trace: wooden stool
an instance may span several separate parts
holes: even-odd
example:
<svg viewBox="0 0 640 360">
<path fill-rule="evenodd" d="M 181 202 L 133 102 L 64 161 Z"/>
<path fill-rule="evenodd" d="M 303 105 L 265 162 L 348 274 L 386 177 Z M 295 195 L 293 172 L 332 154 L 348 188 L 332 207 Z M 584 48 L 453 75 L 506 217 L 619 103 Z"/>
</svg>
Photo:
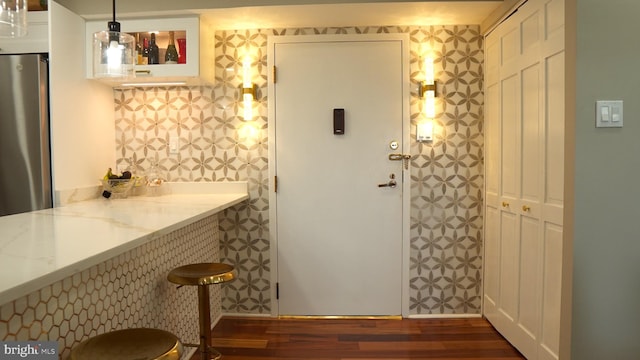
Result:
<svg viewBox="0 0 640 360">
<path fill-rule="evenodd" d="M 183 348 L 178 338 L 174 335 L 164 330 L 145 328 L 133 328 L 114 331 L 95 336 L 82 342 L 71 350 L 69 360 L 138 360 L 142 359 L 155 360 L 179 360 L 183 352 Z"/>
<path fill-rule="evenodd" d="M 185 344 L 185 346 L 191 346 L 198 347 L 203 360 L 216 359 L 221 358 L 221 354 L 211 346 L 212 342 L 211 329 L 209 290 L 208 285 L 221 283 L 233 280 L 237 276 L 233 266 L 221 263 L 198 263 L 181 266 L 170 271 L 167 277 L 168 281 L 180 285 L 198 285 L 198 291 L 199 322 L 200 330 L 200 344 Z"/>
</svg>

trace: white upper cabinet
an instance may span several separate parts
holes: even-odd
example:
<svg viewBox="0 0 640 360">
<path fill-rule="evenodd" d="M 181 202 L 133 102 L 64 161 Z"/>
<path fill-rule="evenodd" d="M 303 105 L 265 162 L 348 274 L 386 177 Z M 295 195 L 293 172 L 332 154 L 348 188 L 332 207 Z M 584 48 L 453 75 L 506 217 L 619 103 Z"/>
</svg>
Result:
<svg viewBox="0 0 640 360">
<path fill-rule="evenodd" d="M 121 31 L 128 33 L 139 39 L 141 44 L 146 37 L 150 42 L 151 33 L 155 33 L 156 43 L 159 48 L 160 64 L 139 64 L 135 66 L 136 78 L 124 81 L 109 79 L 96 79 L 115 87 L 139 84 L 145 84 L 182 81 L 190 85 L 194 84 L 213 83 L 214 79 L 212 65 L 207 69 L 208 62 L 206 58 L 209 53 L 208 48 L 213 49 L 213 45 L 207 46 L 206 28 L 201 23 L 199 17 L 182 17 L 178 18 L 169 18 L 118 20 L 121 25 Z M 108 20 L 92 20 L 86 22 L 86 74 L 89 79 L 93 79 L 93 67 L 92 51 L 93 33 L 106 30 Z M 186 60 L 176 64 L 164 64 L 165 53 L 169 42 L 169 31 L 174 31 L 175 46 L 182 55 L 182 46 L 186 47 Z M 210 62 L 214 62 L 211 57 Z"/>
<path fill-rule="evenodd" d="M 27 13 L 28 29 L 27 36 L 16 38 L 0 38 L 0 54 L 40 53 L 49 53 L 49 43 L 48 36 L 49 32 L 48 27 L 48 11 L 30 11 Z"/>
</svg>

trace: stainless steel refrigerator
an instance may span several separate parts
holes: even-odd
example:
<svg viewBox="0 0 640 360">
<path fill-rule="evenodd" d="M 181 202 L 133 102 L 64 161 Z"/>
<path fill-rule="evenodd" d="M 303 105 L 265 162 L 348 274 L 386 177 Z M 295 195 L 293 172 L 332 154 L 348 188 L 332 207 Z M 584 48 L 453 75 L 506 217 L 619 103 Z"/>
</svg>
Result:
<svg viewBox="0 0 640 360">
<path fill-rule="evenodd" d="M 0 216 L 8 215 L 52 207 L 52 202 L 48 88 L 48 58 L 46 54 L 25 54 L 23 55 L 0 55 Z"/>
</svg>

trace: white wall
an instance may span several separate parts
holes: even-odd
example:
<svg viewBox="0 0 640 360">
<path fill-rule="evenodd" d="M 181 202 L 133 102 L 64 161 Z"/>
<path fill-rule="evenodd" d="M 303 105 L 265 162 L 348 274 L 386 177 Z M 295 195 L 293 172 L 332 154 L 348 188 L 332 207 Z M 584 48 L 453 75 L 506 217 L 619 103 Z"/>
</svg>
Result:
<svg viewBox="0 0 640 360">
<path fill-rule="evenodd" d="M 640 237 L 638 230 L 640 194 L 640 73 L 638 69 L 640 23 L 637 18 L 640 13 L 640 2 L 627 0 L 570 0 L 570 7 L 576 7 L 577 11 L 567 14 L 568 18 L 575 18 L 577 33 L 575 72 L 576 103 L 575 110 L 575 186 L 572 194 L 575 198 L 574 226 L 574 251 L 572 333 L 571 359 L 637 359 L 640 355 Z M 624 129 L 595 129 L 595 100 L 624 100 Z"/>
<path fill-rule="evenodd" d="M 113 90 L 105 85 L 85 79 L 85 28 L 83 19 L 55 2 L 50 2 L 50 73 L 52 154 L 54 190 L 63 190 L 98 185 L 107 168 L 115 166 L 115 139 Z"/>
</svg>

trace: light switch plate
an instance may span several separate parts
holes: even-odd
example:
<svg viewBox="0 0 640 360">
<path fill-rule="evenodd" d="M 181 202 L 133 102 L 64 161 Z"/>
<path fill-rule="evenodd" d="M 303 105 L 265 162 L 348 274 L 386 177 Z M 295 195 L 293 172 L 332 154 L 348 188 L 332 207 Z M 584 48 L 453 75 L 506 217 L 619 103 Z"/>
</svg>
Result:
<svg viewBox="0 0 640 360">
<path fill-rule="evenodd" d="M 179 137 L 177 136 L 172 136 L 170 137 L 169 146 L 169 153 L 172 154 L 177 154 L 179 151 Z"/>
<path fill-rule="evenodd" d="M 623 100 L 617 100 L 615 101 L 596 101 L 596 128 L 623 127 Z"/>
</svg>

